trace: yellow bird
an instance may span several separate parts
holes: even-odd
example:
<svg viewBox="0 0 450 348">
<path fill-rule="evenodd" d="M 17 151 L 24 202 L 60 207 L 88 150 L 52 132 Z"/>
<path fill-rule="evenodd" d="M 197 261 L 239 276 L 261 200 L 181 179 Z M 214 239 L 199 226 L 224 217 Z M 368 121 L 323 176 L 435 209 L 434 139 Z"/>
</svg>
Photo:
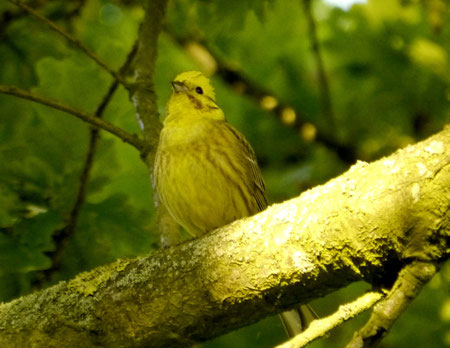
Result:
<svg viewBox="0 0 450 348">
<path fill-rule="evenodd" d="M 256 214 L 268 207 L 264 184 L 254 151 L 241 133 L 227 123 L 223 112 L 216 103 L 214 90 L 209 81 L 201 72 L 190 71 L 179 74 L 172 83 L 173 91 L 167 105 L 167 112 L 160 138 L 155 160 L 154 172 L 155 186 L 159 201 L 166 207 L 171 216 L 193 236 L 199 236 L 239 219 Z M 308 306 L 300 306 L 300 311 L 291 311 L 281 314 L 289 335 L 295 335 L 303 329 L 299 319 L 303 316 L 303 320 L 311 321 L 315 316 Z"/>
</svg>

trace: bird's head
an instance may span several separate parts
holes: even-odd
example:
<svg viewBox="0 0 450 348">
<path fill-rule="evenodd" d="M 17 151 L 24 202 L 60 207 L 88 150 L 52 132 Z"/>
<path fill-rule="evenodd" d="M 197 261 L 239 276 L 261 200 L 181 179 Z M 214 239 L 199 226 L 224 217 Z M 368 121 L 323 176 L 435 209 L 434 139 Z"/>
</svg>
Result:
<svg viewBox="0 0 450 348">
<path fill-rule="evenodd" d="M 208 118 L 215 119 L 224 119 L 222 111 L 215 102 L 215 92 L 208 78 L 200 72 L 196 71 L 189 71 L 178 74 L 172 82 L 173 91 L 168 104 L 168 115 L 172 114 L 173 116 L 180 113 L 192 115 L 201 115 Z"/>
<path fill-rule="evenodd" d="M 187 71 L 189 72 L 184 72 L 176 76 L 172 83 L 174 93 L 189 93 L 200 99 L 205 98 L 209 99 L 215 102 L 215 94 L 214 89 L 210 83 L 209 79 L 200 72 L 196 71 Z"/>
</svg>

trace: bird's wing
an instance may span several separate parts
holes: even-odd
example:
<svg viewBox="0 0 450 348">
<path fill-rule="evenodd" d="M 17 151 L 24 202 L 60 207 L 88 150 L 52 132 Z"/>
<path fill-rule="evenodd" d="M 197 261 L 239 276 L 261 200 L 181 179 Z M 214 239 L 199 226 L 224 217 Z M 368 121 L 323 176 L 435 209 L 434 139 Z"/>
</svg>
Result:
<svg viewBox="0 0 450 348">
<path fill-rule="evenodd" d="M 238 141 L 236 143 L 238 147 L 237 151 L 240 155 L 240 159 L 245 167 L 246 178 L 242 178 L 250 184 L 253 190 L 253 195 L 256 201 L 258 207 L 258 211 L 262 211 L 266 208 L 268 204 L 266 194 L 265 185 L 261 173 L 260 169 L 258 165 L 256 155 L 254 151 L 248 142 L 243 135 L 232 126 L 227 123 L 225 123 L 229 131 L 235 136 Z M 256 213 L 256 211 L 252 213 Z"/>
</svg>

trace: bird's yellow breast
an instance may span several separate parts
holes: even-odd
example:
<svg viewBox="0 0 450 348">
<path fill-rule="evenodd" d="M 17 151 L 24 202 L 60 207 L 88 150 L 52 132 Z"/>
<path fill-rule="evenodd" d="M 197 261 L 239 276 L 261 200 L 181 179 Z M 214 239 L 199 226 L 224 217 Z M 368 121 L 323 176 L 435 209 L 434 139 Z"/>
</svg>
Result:
<svg viewBox="0 0 450 348">
<path fill-rule="evenodd" d="M 155 161 L 154 174 L 156 191 L 160 201 L 168 210 L 172 217 L 190 233 L 197 236 L 218 228 L 240 218 L 254 214 L 267 206 L 264 184 L 256 160 L 255 154 L 243 136 L 231 126 L 227 124 L 223 113 L 216 103 L 214 90 L 206 77 L 198 72 L 187 72 L 178 75 L 172 83 L 174 90 L 167 105 L 167 114 L 161 134 Z"/>
</svg>

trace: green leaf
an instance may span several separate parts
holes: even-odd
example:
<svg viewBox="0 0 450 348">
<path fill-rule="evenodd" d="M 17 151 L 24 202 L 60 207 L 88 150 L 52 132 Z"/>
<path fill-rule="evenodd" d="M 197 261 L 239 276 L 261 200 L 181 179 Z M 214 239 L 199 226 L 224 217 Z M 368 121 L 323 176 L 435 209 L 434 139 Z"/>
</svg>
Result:
<svg viewBox="0 0 450 348">
<path fill-rule="evenodd" d="M 24 218 L 19 221 L 10 228 L 0 230 L 0 277 L 8 274 L 27 273 L 31 271 L 40 270 L 48 268 L 50 264 L 50 260 L 45 256 L 45 252 L 53 249 L 53 245 L 51 236 L 54 231 L 62 226 L 62 218 L 58 213 L 47 211 L 38 214 L 30 218 Z"/>
</svg>

